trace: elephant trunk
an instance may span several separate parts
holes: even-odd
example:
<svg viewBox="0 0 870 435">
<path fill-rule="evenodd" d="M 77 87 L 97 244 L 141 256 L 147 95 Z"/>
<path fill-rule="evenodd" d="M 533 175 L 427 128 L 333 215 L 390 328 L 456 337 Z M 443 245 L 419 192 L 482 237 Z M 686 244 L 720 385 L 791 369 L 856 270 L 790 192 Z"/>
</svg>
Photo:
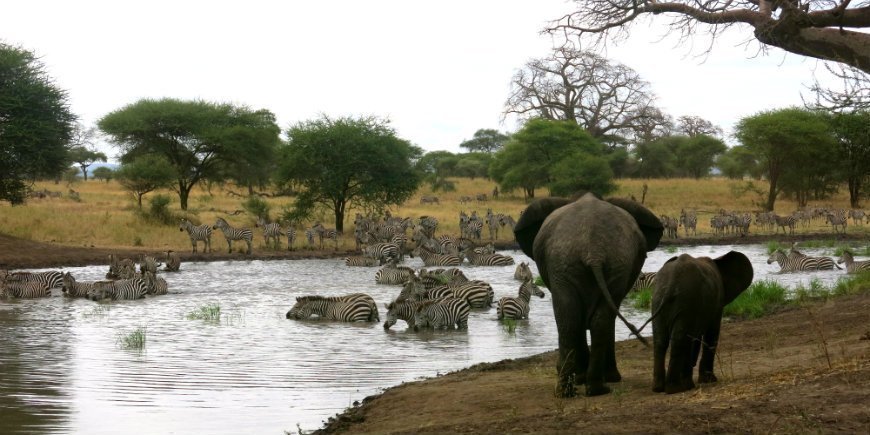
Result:
<svg viewBox="0 0 870 435">
<path fill-rule="evenodd" d="M 650 347 L 648 341 L 641 335 L 639 330 L 624 317 L 621 313 L 613 300 L 605 281 L 602 270 L 600 265 L 590 265 L 596 280 L 604 298 L 610 307 L 616 314 L 619 318 L 638 339 L 642 343 L 648 348 Z"/>
</svg>

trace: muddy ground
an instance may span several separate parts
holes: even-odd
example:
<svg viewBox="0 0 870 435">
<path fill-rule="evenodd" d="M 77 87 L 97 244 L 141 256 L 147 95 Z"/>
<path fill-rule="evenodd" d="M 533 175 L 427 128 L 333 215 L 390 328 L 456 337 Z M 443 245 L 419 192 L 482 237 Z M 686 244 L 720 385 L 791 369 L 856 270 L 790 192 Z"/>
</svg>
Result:
<svg viewBox="0 0 870 435">
<path fill-rule="evenodd" d="M 553 395 L 556 361 L 553 352 L 527 358 L 480 365 L 435 378 L 402 384 L 370 398 L 330 420 L 319 432 L 324 433 L 649 433 L 870 433 L 870 292 L 787 309 L 761 319 L 724 322 L 716 369 L 720 382 L 673 396 L 651 392 L 652 351 L 633 340 L 617 344 L 617 360 L 624 379 L 609 395 L 590 398 L 557 399 Z M 105 264 L 108 253 L 136 258 L 137 254 L 157 252 L 136 248 L 110 249 L 61 246 L 25 241 L 0 234 L 0 268 L 36 268 Z M 201 254 L 182 253 L 184 261 L 240 259 L 327 258 L 352 254 L 348 252 L 298 250 L 255 252 L 253 256 L 220 252 Z M 752 239 L 682 239 L 676 244 L 707 244 L 764 243 L 764 238 Z M 825 235 L 803 235 L 798 239 L 776 238 L 780 243 L 832 237 Z"/>
</svg>

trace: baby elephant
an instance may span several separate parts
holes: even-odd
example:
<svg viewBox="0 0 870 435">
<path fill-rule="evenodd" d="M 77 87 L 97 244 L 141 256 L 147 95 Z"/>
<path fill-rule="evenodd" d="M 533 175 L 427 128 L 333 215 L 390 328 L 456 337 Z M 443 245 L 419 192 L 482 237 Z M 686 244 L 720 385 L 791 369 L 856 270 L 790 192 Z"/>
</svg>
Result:
<svg viewBox="0 0 870 435">
<path fill-rule="evenodd" d="M 715 259 L 704 257 L 695 258 L 686 254 L 669 259 L 658 273 L 652 300 L 654 347 L 654 359 L 653 392 L 676 393 L 693 389 L 692 372 L 700 354 L 698 383 L 710 383 L 718 381 L 713 371 L 715 354 L 719 336 L 722 316 L 724 306 L 731 302 L 751 284 L 753 276 L 753 268 L 748 258 L 740 252 L 732 251 Z M 669 345 L 671 349 L 667 373 L 665 369 L 665 356 Z"/>
</svg>

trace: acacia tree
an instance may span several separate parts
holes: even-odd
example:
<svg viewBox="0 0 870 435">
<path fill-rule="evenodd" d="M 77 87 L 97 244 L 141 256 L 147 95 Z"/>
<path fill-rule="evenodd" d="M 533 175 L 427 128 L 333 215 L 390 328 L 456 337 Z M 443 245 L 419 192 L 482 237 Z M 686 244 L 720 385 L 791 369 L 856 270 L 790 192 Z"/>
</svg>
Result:
<svg viewBox="0 0 870 435">
<path fill-rule="evenodd" d="M 821 114 L 798 108 L 789 108 L 763 112 L 741 119 L 735 127 L 735 135 L 747 149 L 754 154 L 763 168 L 769 183 L 769 188 L 766 205 L 766 210 L 773 210 L 777 195 L 786 188 L 799 195 L 798 202 L 802 201 L 801 193 L 812 187 L 811 178 L 830 169 L 825 163 L 833 153 L 828 152 L 834 145 L 829 124 Z"/>
<path fill-rule="evenodd" d="M 837 160 L 840 171 L 848 186 L 850 197 L 850 207 L 859 209 L 861 195 L 870 175 L 870 111 L 856 111 L 852 112 L 835 114 L 831 118 L 832 129 L 837 143 Z"/>
<path fill-rule="evenodd" d="M 277 143 L 280 130 L 275 123 L 274 115 L 266 110 L 253 111 L 246 107 L 200 101 L 184 101 L 169 98 L 158 100 L 144 99 L 104 116 L 98 123 L 99 128 L 122 148 L 121 162 L 127 163 L 141 156 L 151 154 L 164 156 L 172 166 L 177 177 L 172 189 L 178 193 L 182 210 L 187 210 L 189 193 L 198 182 L 209 180 L 219 181 L 224 177 L 227 166 L 254 159 L 261 148 L 259 141 Z M 239 136 L 249 140 L 246 146 L 239 145 Z"/>
<path fill-rule="evenodd" d="M 68 161 L 66 145 L 70 140 L 75 116 L 70 112 L 66 92 L 55 85 L 52 79 L 45 73 L 44 66 L 33 53 L 24 49 L 0 43 L 0 169 L 0 201 L 8 201 L 13 204 L 24 203 L 27 183 L 40 177 L 56 177 L 66 169 Z"/>
<path fill-rule="evenodd" d="M 172 167 L 165 157 L 151 154 L 139 157 L 121 166 L 115 173 L 118 182 L 132 194 L 137 201 L 139 209 L 142 209 L 142 199 L 144 195 L 157 189 L 166 187 L 171 185 L 176 175 Z"/>
<path fill-rule="evenodd" d="M 636 128 L 647 123 L 647 118 L 661 113 L 653 109 L 654 97 L 648 83 L 629 67 L 609 60 L 592 52 L 579 50 L 564 46 L 554 50 L 550 57 L 530 60 L 522 69 L 517 71 L 512 81 L 510 94 L 505 104 L 504 115 L 515 114 L 524 119 L 537 118 L 553 120 L 568 120 L 578 124 L 599 140 L 609 135 L 628 135 Z"/>
<path fill-rule="evenodd" d="M 302 122 L 290 127 L 287 132 L 288 142 L 281 152 L 282 156 L 277 175 L 280 182 L 294 181 L 302 188 L 290 215 L 303 216 L 319 206 L 334 212 L 336 231 L 342 232 L 345 214 L 350 206 L 365 209 L 375 209 L 401 204 L 417 191 L 422 177 L 413 164 L 422 156 L 422 150 L 404 139 L 398 138 L 388 122 L 374 117 L 345 117 L 335 119 L 324 116 L 318 119 Z"/>
<path fill-rule="evenodd" d="M 477 152 L 492 153 L 502 148 L 505 142 L 509 139 L 508 135 L 502 133 L 495 129 L 479 129 L 474 133 L 473 138 L 462 142 L 459 146 L 466 149 L 470 152 Z"/>
<path fill-rule="evenodd" d="M 722 129 L 711 122 L 698 116 L 685 115 L 678 118 L 676 130 L 690 137 L 696 137 L 700 135 L 704 135 L 714 137 L 722 136 Z"/>
<path fill-rule="evenodd" d="M 559 34 L 568 33 L 597 38 L 598 42 L 625 39 L 636 19 L 647 16 L 668 17 L 670 30 L 679 33 L 685 41 L 704 29 L 714 38 L 728 29 L 749 26 L 758 42 L 800 55 L 842 63 L 870 73 L 870 33 L 848 29 L 865 29 L 870 27 L 870 5 L 865 1 L 853 2 L 849 0 L 751 0 L 747 1 L 715 0 L 700 2 L 689 0 L 658 1 L 652 0 L 576 0 L 577 10 L 555 21 L 546 31 Z"/>
</svg>

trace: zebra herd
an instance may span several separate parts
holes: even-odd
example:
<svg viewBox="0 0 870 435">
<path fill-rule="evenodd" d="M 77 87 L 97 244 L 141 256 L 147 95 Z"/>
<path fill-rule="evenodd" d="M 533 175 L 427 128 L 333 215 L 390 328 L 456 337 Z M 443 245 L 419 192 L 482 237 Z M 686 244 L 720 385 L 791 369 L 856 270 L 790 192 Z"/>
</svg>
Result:
<svg viewBox="0 0 870 435">
<path fill-rule="evenodd" d="M 773 233 L 793 234 L 798 226 L 807 228 L 814 223 L 826 225 L 830 225 L 834 234 L 845 233 L 851 219 L 852 225 L 863 225 L 865 221 L 870 223 L 870 214 L 861 209 L 841 209 L 817 207 L 797 210 L 790 214 L 780 215 L 774 212 L 757 212 L 753 213 L 732 211 L 720 209 L 711 216 L 709 222 L 713 235 L 722 236 L 732 235 L 743 236 L 748 235 L 753 224 L 759 229 Z M 697 211 L 682 209 L 678 218 L 664 214 L 660 215 L 660 220 L 665 230 L 664 236 L 672 238 L 678 238 L 678 227 L 683 227 L 686 236 L 697 234 Z"/>
<path fill-rule="evenodd" d="M 142 255 L 137 272 L 134 261 L 128 258 L 119 259 L 115 254 L 108 254 L 109 269 L 105 280 L 84 282 L 78 280 L 69 272 L 54 271 L 38 272 L 11 272 L 0 269 L 0 297 L 29 299 L 52 296 L 52 289 L 59 289 L 64 296 L 72 298 L 86 298 L 94 301 L 111 300 L 132 300 L 141 298 L 168 294 L 168 285 L 165 279 L 158 275 L 158 268 L 161 264 L 152 256 Z M 164 271 L 172 272 L 180 270 L 180 259 L 177 253 L 167 250 Z"/>
<path fill-rule="evenodd" d="M 383 326 L 387 330 L 400 320 L 405 321 L 410 329 L 467 329 L 469 315 L 480 310 L 488 310 L 496 301 L 492 285 L 486 281 L 469 279 L 455 260 L 452 266 L 427 269 L 427 265 L 417 271 L 413 268 L 399 265 L 396 258 L 390 257 L 385 264 L 375 272 L 374 279 L 377 284 L 402 286 L 393 301 L 383 304 L 387 311 Z M 285 318 L 300 320 L 315 316 L 321 319 L 350 322 L 361 321 L 373 322 L 381 320 L 377 307 L 370 296 L 360 293 L 341 296 L 304 296 L 296 298 L 296 302 L 286 314 Z M 520 282 L 516 296 L 504 296 L 497 301 L 497 319 L 528 319 L 531 296 L 544 297 L 544 293 L 533 281 L 533 276 L 528 264 L 524 262 L 517 265 L 513 277 Z M 345 258 L 345 265 L 354 266 L 365 260 L 376 260 L 372 257 L 359 256 Z M 501 266 L 513 263 L 513 259 L 501 254 L 501 258 L 510 258 L 511 263 L 497 263 L 492 265 Z M 493 255 L 495 252 L 482 252 L 471 255 Z M 420 251 L 419 247 L 414 250 L 419 253 L 428 251 Z M 375 261 L 367 261 L 365 265 L 370 265 Z"/>
</svg>

